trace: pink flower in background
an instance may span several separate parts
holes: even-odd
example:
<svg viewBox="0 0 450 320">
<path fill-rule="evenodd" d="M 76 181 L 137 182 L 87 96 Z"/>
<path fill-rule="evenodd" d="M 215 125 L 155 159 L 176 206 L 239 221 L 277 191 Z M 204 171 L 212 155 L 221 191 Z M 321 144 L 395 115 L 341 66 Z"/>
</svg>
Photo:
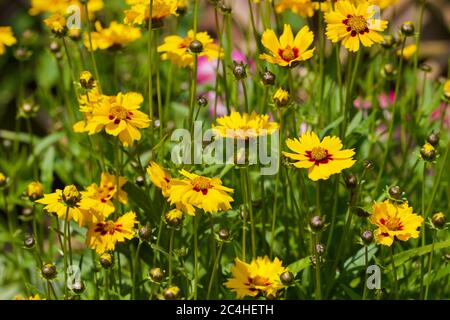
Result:
<svg viewBox="0 0 450 320">
<path fill-rule="evenodd" d="M 438 107 L 431 113 L 430 118 L 430 122 L 439 121 L 441 121 L 441 118 L 444 117 L 443 124 L 445 126 L 450 129 L 450 104 L 442 103 L 441 103 L 439 107 Z"/>
<path fill-rule="evenodd" d="M 384 93 L 379 94 L 378 99 L 379 104 L 382 109 L 385 109 L 392 105 L 393 105 L 395 97 L 395 92 L 392 90 L 390 90 L 388 94 Z"/>
<path fill-rule="evenodd" d="M 371 108 L 371 102 L 360 97 L 359 97 L 353 101 L 355 102 L 353 103 L 355 108 L 360 109 L 366 110 Z"/>
<path fill-rule="evenodd" d="M 311 131 L 311 129 L 312 129 L 310 125 L 304 122 L 303 121 L 300 125 L 299 132 L 299 136 L 300 136 L 309 131 Z"/>
<path fill-rule="evenodd" d="M 216 79 L 217 61 L 218 60 L 214 59 L 209 60 L 206 56 L 201 56 L 198 60 L 198 66 L 197 81 L 199 85 L 206 84 L 214 84 Z M 247 59 L 245 55 L 237 49 L 232 49 L 231 59 L 238 62 L 242 61 L 249 66 L 251 72 L 255 70 L 255 64 L 253 60 Z M 223 72 L 222 71 L 222 66 L 219 66 L 219 73 Z"/>
<path fill-rule="evenodd" d="M 203 95 L 208 99 L 209 103 L 209 107 L 208 105 L 210 118 L 214 120 L 215 119 L 214 115 L 215 111 L 215 97 L 216 95 L 214 91 L 210 91 Z M 216 117 L 219 117 L 227 115 L 227 109 L 220 96 L 218 96 L 217 101 L 217 112 Z"/>
</svg>

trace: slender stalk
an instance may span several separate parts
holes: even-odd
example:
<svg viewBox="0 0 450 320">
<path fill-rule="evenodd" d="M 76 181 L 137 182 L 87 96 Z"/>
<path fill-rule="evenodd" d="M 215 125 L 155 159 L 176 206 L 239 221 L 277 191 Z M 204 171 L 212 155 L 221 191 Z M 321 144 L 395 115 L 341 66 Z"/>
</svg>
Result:
<svg viewBox="0 0 450 320">
<path fill-rule="evenodd" d="M 210 298 L 211 293 L 216 273 L 217 273 L 218 267 L 220 260 L 222 252 L 223 244 L 223 242 L 220 242 L 218 252 L 215 259 L 211 275 L 210 282 L 209 280 L 207 295 L 206 300 L 209 300 Z"/>
<path fill-rule="evenodd" d="M 137 277 L 138 268 L 137 266 L 139 262 L 139 255 L 142 244 L 142 242 L 140 239 L 135 253 L 135 254 L 133 258 L 132 266 L 133 270 L 132 275 L 132 281 L 133 285 L 132 290 L 132 300 L 135 300 L 136 298 L 136 291 L 137 285 L 136 281 L 138 280 Z"/>
<path fill-rule="evenodd" d="M 368 275 L 367 271 L 368 267 L 368 248 L 366 244 L 364 247 L 364 250 L 365 264 L 365 268 L 364 272 L 365 276 L 363 286 L 364 287 L 363 291 L 363 295 L 362 300 L 366 300 L 367 294 L 367 283 Z"/>
<path fill-rule="evenodd" d="M 319 18 L 318 30 L 319 44 L 319 98 L 317 108 L 318 115 L 322 115 L 322 110 L 324 86 L 324 65 L 325 45 L 323 27 L 323 14 L 321 8 L 322 3 L 319 1 L 319 14 L 318 12 Z M 321 116 L 319 118 L 319 127 L 321 127 L 323 117 Z"/>
<path fill-rule="evenodd" d="M 198 294 L 199 275 L 199 271 L 198 250 L 198 219 L 197 215 L 193 217 L 193 228 L 194 248 L 194 290 L 193 294 L 194 300 L 197 300 Z"/>
<path fill-rule="evenodd" d="M 68 291 L 67 281 L 68 277 L 67 273 L 68 269 L 68 255 L 69 257 L 68 248 L 68 244 L 69 240 L 68 239 L 69 235 L 68 230 L 68 225 L 69 223 L 68 218 L 70 207 L 68 206 L 67 205 L 66 210 L 64 222 L 64 228 L 63 232 L 64 236 L 63 235 L 64 244 L 63 248 L 64 268 L 64 289 L 65 297 L 67 297 Z"/>
<path fill-rule="evenodd" d="M 393 253 L 393 244 L 390 248 L 390 252 L 391 262 L 393 270 L 394 282 L 394 295 L 396 301 L 398 298 L 398 281 L 396 269 Z"/>
<path fill-rule="evenodd" d="M 245 79 L 244 79 L 240 81 L 242 85 L 244 97 L 244 107 L 245 107 L 244 111 L 247 113 L 249 113 L 249 107 L 248 98 L 247 89 L 245 81 Z"/>
<path fill-rule="evenodd" d="M 317 249 L 317 245 L 319 244 L 319 233 L 315 233 L 314 235 L 314 239 L 313 244 L 314 242 L 313 249 L 313 253 L 315 256 L 315 263 L 316 261 L 315 270 L 315 284 L 316 282 L 315 289 L 315 296 L 316 300 L 321 300 L 322 298 L 321 288 L 320 267 L 320 260 L 319 253 Z"/>
<path fill-rule="evenodd" d="M 187 125 L 192 137 L 193 124 L 193 120 L 195 103 L 195 99 L 197 91 L 197 82 L 198 60 L 198 55 L 194 53 L 194 67 L 192 72 L 190 88 L 190 99 L 189 108 L 188 123 Z"/>
<path fill-rule="evenodd" d="M 273 251 L 275 235 L 275 231 L 277 215 L 277 202 L 279 187 L 280 178 L 281 158 L 281 153 L 279 156 L 279 169 L 276 175 L 275 187 L 274 198 L 272 214 L 271 241 L 270 239 L 270 258 L 274 257 L 273 256 Z M 283 124 L 282 113 L 281 111 L 278 112 L 279 118 L 279 128 L 280 126 L 279 135 L 278 148 L 281 149 Z"/>
<path fill-rule="evenodd" d="M 90 1 L 84 1 L 85 15 L 86 15 L 87 23 L 86 22 L 87 27 L 87 31 L 89 43 L 89 49 L 92 65 L 94 69 L 95 76 L 97 80 L 99 92 L 102 93 L 101 83 L 95 57 L 92 43 L 91 28 L 89 19 L 88 2 Z M 64 42 L 64 37 L 63 40 Z"/>
<path fill-rule="evenodd" d="M 259 51 L 261 44 L 259 40 L 259 37 L 256 28 L 255 20 L 254 18 L 253 5 L 251 0 L 248 0 L 249 13 L 250 17 L 251 24 L 253 35 Z"/>
<path fill-rule="evenodd" d="M 254 219 L 252 201 L 251 194 L 251 184 L 249 170 L 248 166 L 246 166 L 245 169 L 245 182 L 246 184 L 245 189 L 247 193 L 247 197 L 246 198 L 247 202 L 246 206 L 249 213 L 251 229 L 251 242 L 252 254 L 252 258 L 256 258 L 256 251 L 255 230 L 255 223 Z"/>
<path fill-rule="evenodd" d="M 151 126 L 154 127 L 154 121 L 153 114 L 154 116 L 153 103 L 153 50 L 154 52 L 153 45 L 152 15 L 153 11 L 153 0 L 150 0 L 149 15 L 150 17 L 148 23 L 148 28 L 147 49 L 147 53 L 148 57 L 147 57 L 149 65 L 148 76 L 148 89 L 149 111 L 149 117 L 151 122 Z"/>
<path fill-rule="evenodd" d="M 436 236 L 437 231 L 435 231 L 433 235 L 431 253 L 430 251 L 430 256 L 428 262 L 428 268 L 427 277 L 428 277 L 426 286 L 424 300 L 428 300 L 429 287 L 431 282 L 431 273 L 432 261 L 434 253 L 434 248 Z"/>
<path fill-rule="evenodd" d="M 172 283 L 172 267 L 173 251 L 174 233 L 175 228 L 171 228 L 170 234 L 169 247 L 169 260 L 168 264 L 169 266 L 169 287 Z"/>
<path fill-rule="evenodd" d="M 344 106 L 344 110 L 343 129 L 341 133 L 341 138 L 344 142 L 347 129 L 349 113 L 350 113 L 350 108 L 352 100 L 355 81 L 361 58 L 361 50 L 359 50 L 356 55 L 356 59 L 352 69 L 351 77 L 347 84 L 345 102 Z"/>
<path fill-rule="evenodd" d="M 382 161 L 375 185 L 374 192 L 375 194 L 378 190 L 380 181 L 386 166 L 387 158 L 390 150 L 390 146 L 393 135 L 395 120 L 396 113 L 398 106 L 398 98 L 400 87 L 402 75 L 403 67 L 403 53 L 405 46 L 406 41 L 406 37 L 403 37 L 400 54 L 400 60 L 396 83 L 394 96 L 393 107 L 390 126 L 389 125 L 388 137 L 386 141 L 386 146 Z"/>
<path fill-rule="evenodd" d="M 160 72 L 159 68 L 156 68 L 156 85 L 157 99 L 158 111 L 159 123 L 160 139 L 162 139 L 163 135 L 164 116 L 163 109 L 161 93 L 160 76 Z M 156 52 L 155 55 L 156 65 L 159 65 L 159 56 Z M 157 40 L 159 37 L 159 30 L 155 30 Z M 155 47 L 154 45 L 154 50 L 156 51 L 156 45 Z"/>
</svg>

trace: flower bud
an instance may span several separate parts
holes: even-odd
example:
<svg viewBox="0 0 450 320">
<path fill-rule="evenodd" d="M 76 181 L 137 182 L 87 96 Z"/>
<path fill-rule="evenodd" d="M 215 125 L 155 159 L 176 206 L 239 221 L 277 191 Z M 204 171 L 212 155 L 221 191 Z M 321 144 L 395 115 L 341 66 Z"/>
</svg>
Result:
<svg viewBox="0 0 450 320">
<path fill-rule="evenodd" d="M 142 176 L 137 176 L 135 179 L 135 183 L 139 186 L 144 186 L 145 184 L 145 178 Z"/>
<path fill-rule="evenodd" d="M 226 4 L 222 2 L 220 3 L 219 3 L 218 7 L 219 7 L 223 14 L 231 14 L 232 10 L 231 6 L 226 5 Z"/>
<path fill-rule="evenodd" d="M 177 209 L 173 209 L 166 213 L 164 217 L 165 217 L 165 221 L 168 225 L 172 227 L 179 227 L 183 219 L 183 213 L 181 210 Z"/>
<path fill-rule="evenodd" d="M 29 217 L 33 215 L 33 209 L 29 207 L 24 207 L 21 212 L 22 216 L 27 217 Z"/>
<path fill-rule="evenodd" d="M 438 146 L 440 138 L 439 135 L 439 133 L 431 133 L 427 138 L 427 142 L 430 144 L 434 147 Z"/>
<path fill-rule="evenodd" d="M 159 268 L 152 268 L 151 270 L 150 268 L 149 275 L 150 279 L 155 282 L 162 282 L 164 278 L 164 274 L 162 270 Z"/>
<path fill-rule="evenodd" d="M 79 295 L 83 293 L 85 289 L 85 285 L 83 281 L 79 280 L 77 281 L 75 281 L 71 286 L 71 290 L 75 293 Z"/>
<path fill-rule="evenodd" d="M 369 245 L 373 240 L 373 232 L 369 230 L 366 230 L 361 233 L 361 239 L 365 245 Z"/>
<path fill-rule="evenodd" d="M 314 232 L 319 232 L 323 229 L 324 225 L 324 223 L 323 219 L 319 216 L 313 216 L 310 221 L 309 224 L 309 225 Z"/>
<path fill-rule="evenodd" d="M 368 160 L 364 160 L 363 165 L 366 170 L 372 170 L 374 166 L 372 161 Z"/>
<path fill-rule="evenodd" d="M 446 220 L 445 215 L 441 212 L 437 213 L 432 216 L 432 222 L 434 226 L 435 227 L 439 229 L 443 228 L 445 226 Z"/>
<path fill-rule="evenodd" d="M 219 230 L 218 234 L 220 239 L 224 241 L 227 241 L 229 239 L 230 235 L 230 233 L 228 229 L 227 228 L 223 228 Z"/>
<path fill-rule="evenodd" d="M 392 64 L 388 63 L 383 66 L 383 70 L 384 74 L 388 77 L 391 77 L 395 72 L 395 68 Z"/>
<path fill-rule="evenodd" d="M 52 264 L 45 264 L 41 269 L 41 273 L 44 278 L 48 280 L 52 280 L 52 279 L 56 278 L 57 274 L 56 266 Z"/>
<path fill-rule="evenodd" d="M 391 198 L 396 199 L 401 199 L 402 195 L 403 197 L 403 192 L 401 188 L 398 186 L 391 186 L 388 191 Z"/>
<path fill-rule="evenodd" d="M 403 35 L 407 36 L 406 37 L 414 35 L 414 30 L 415 32 L 414 24 L 410 21 L 406 21 L 408 22 L 403 23 L 400 29 Z"/>
<path fill-rule="evenodd" d="M 290 101 L 290 97 L 289 92 L 283 89 L 284 88 L 279 88 L 275 93 L 273 97 L 273 99 L 277 107 L 280 108 L 285 107 Z"/>
<path fill-rule="evenodd" d="M 325 250 L 325 245 L 321 243 L 317 243 L 319 244 L 316 244 L 315 249 L 319 256 L 322 256 L 324 254 Z"/>
<path fill-rule="evenodd" d="M 242 80 L 246 78 L 247 78 L 246 67 L 246 66 L 242 61 L 238 63 L 235 61 L 233 61 L 233 66 L 232 71 L 234 75 L 236 80 Z"/>
<path fill-rule="evenodd" d="M 26 192 L 27 197 L 32 201 L 38 200 L 38 199 L 42 198 L 43 194 L 43 186 L 40 182 L 36 181 L 35 181 L 28 184 Z"/>
<path fill-rule="evenodd" d="M 62 197 L 65 203 L 70 207 L 72 207 L 76 205 L 81 199 L 81 195 L 77 189 L 75 185 L 69 185 L 64 188 L 62 195 Z"/>
<path fill-rule="evenodd" d="M 195 39 L 190 43 L 189 48 L 192 53 L 197 54 L 201 53 L 203 50 L 203 45 L 200 41 Z"/>
<path fill-rule="evenodd" d="M 421 64 L 420 64 L 419 68 L 424 72 L 428 73 L 432 71 L 432 67 L 430 65 L 423 63 Z"/>
<path fill-rule="evenodd" d="M 140 228 L 138 232 L 139 236 L 139 238 L 143 241 L 149 241 L 152 236 L 152 230 L 150 226 L 149 225 L 145 225 Z"/>
<path fill-rule="evenodd" d="M 432 162 L 433 161 L 435 160 L 436 156 L 436 149 L 429 143 L 425 143 L 420 150 L 420 153 L 423 160 Z"/>
<path fill-rule="evenodd" d="M 60 44 L 56 41 L 52 41 L 49 45 L 49 47 L 50 51 L 54 53 L 59 52 L 61 48 Z"/>
<path fill-rule="evenodd" d="M 35 240 L 33 236 L 32 235 L 28 235 L 24 240 L 24 247 L 28 249 L 30 249 L 34 248 L 35 244 Z"/>
<path fill-rule="evenodd" d="M 99 260 L 101 265 L 104 269 L 108 269 L 112 267 L 113 263 L 112 255 L 108 253 L 105 253 L 101 255 Z"/>
<path fill-rule="evenodd" d="M 345 177 L 345 183 L 348 189 L 351 190 L 355 189 L 356 188 L 358 184 L 358 180 L 356 176 L 352 174 L 351 174 Z"/>
<path fill-rule="evenodd" d="M 179 295 L 180 289 L 176 286 L 172 286 L 163 290 L 163 295 L 166 300 L 173 300 L 177 299 L 178 295 Z"/>
<path fill-rule="evenodd" d="M 289 271 L 284 271 L 280 276 L 280 280 L 283 285 L 287 286 L 291 285 L 294 279 L 294 277 L 293 273 Z"/>
<path fill-rule="evenodd" d="M 267 86 L 274 85 L 275 83 L 276 76 L 270 71 L 266 69 L 261 75 L 262 80 L 263 84 Z"/>
<path fill-rule="evenodd" d="M 89 90 L 93 89 L 96 85 L 96 83 L 95 79 L 91 73 L 92 72 L 87 71 L 83 71 L 82 73 L 81 71 L 79 82 L 83 89 Z"/>
<path fill-rule="evenodd" d="M 362 208 L 357 207 L 359 208 L 356 209 L 356 213 L 359 217 L 364 218 L 369 217 L 370 215 L 367 211 Z"/>
<path fill-rule="evenodd" d="M 388 49 L 392 48 L 395 43 L 395 38 L 391 35 L 387 35 L 383 37 L 385 38 L 384 39 L 382 43 L 381 41 L 381 46 L 382 44 L 383 48 Z"/>
<path fill-rule="evenodd" d="M 197 102 L 200 107 L 207 107 L 209 102 L 207 98 L 203 95 L 198 97 Z"/>
</svg>

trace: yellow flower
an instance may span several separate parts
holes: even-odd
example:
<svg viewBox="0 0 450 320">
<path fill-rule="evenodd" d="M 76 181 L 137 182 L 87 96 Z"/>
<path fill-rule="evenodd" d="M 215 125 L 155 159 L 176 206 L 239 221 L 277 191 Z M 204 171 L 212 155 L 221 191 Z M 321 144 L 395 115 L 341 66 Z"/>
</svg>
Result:
<svg viewBox="0 0 450 320">
<path fill-rule="evenodd" d="M 67 32 L 66 20 L 64 16 L 58 13 L 57 13 L 44 20 L 45 25 L 50 28 L 50 29 L 55 35 L 60 36 L 64 36 Z"/>
<path fill-rule="evenodd" d="M 224 138 L 241 139 L 248 139 L 263 135 L 269 135 L 276 131 L 279 127 L 278 123 L 269 121 L 269 115 L 259 115 L 254 112 L 250 115 L 246 113 L 241 115 L 239 112 L 232 112 L 230 116 L 224 116 L 216 119 L 217 124 L 212 126 L 213 131 Z"/>
<path fill-rule="evenodd" d="M 350 168 L 356 161 L 351 158 L 355 154 L 354 149 L 349 149 L 341 150 L 343 146 L 341 141 L 338 137 L 332 136 L 325 136 L 321 142 L 315 132 L 307 132 L 298 139 L 287 139 L 286 143 L 290 150 L 294 151 L 295 153 L 282 152 L 284 155 L 295 161 L 293 165 L 298 168 L 308 168 L 308 176 L 311 180 L 316 181 L 320 179 L 326 180 L 333 174 L 339 173 L 344 169 Z"/>
<path fill-rule="evenodd" d="M 397 56 L 401 56 L 406 60 L 412 59 L 410 58 L 413 57 L 417 50 L 417 46 L 414 44 L 410 44 L 412 45 L 409 45 L 404 48 L 403 49 L 403 54 L 401 48 L 396 51 Z"/>
<path fill-rule="evenodd" d="M 372 207 L 373 209 L 373 213 L 370 218 L 370 222 L 378 227 L 375 233 L 376 242 L 383 245 L 391 246 L 395 239 L 406 241 L 411 238 L 419 238 L 419 232 L 417 230 L 422 224 L 424 220 L 420 215 L 413 213 L 413 208 L 408 206 L 408 203 L 406 202 L 400 204 L 386 199 L 383 203 L 374 203 Z"/>
<path fill-rule="evenodd" d="M 294 39 L 292 30 L 290 25 L 285 24 L 283 33 L 278 40 L 274 30 L 268 29 L 262 34 L 262 43 L 270 52 L 270 54 L 261 54 L 259 58 L 273 64 L 277 64 L 284 67 L 287 66 L 291 67 L 297 64 L 298 62 L 310 59 L 313 55 L 315 48 L 308 50 L 308 49 L 313 42 L 314 36 L 312 31 L 310 31 L 308 26 L 304 26 L 297 34 Z"/>
<path fill-rule="evenodd" d="M 273 262 L 266 256 L 264 257 L 258 257 L 249 264 L 242 261 L 238 258 L 235 259 L 235 264 L 231 269 L 232 277 L 225 284 L 225 286 L 235 292 L 238 299 L 243 298 L 246 296 L 256 297 L 257 295 L 261 294 L 267 297 L 275 297 L 278 291 L 283 288 L 279 276 L 287 270 L 282 266 L 282 262 L 276 257 Z"/>
<path fill-rule="evenodd" d="M 120 47 L 128 44 L 140 38 L 141 37 L 141 33 L 140 29 L 130 26 L 121 24 L 113 21 L 108 28 L 103 28 L 100 22 L 98 20 L 95 24 L 96 32 L 91 32 L 92 48 L 94 51 L 98 49 L 104 50 L 113 47 Z M 84 44 L 86 48 L 90 49 L 89 37 L 86 33 L 84 39 Z"/>
<path fill-rule="evenodd" d="M 86 188 L 86 191 L 81 192 L 82 197 L 78 205 L 82 209 L 90 212 L 90 219 L 85 218 L 91 222 L 101 221 L 107 218 L 115 209 L 112 199 L 115 197 L 122 203 L 127 203 L 127 193 L 122 190 L 122 186 L 128 181 L 125 177 L 120 177 L 118 178 L 104 171 L 101 176 L 101 182 L 99 187 L 95 182 Z M 117 194 L 117 181 L 119 185 L 119 191 Z"/>
<path fill-rule="evenodd" d="M 127 0 L 127 4 L 132 5 L 131 9 L 125 11 L 125 17 L 124 22 L 127 24 L 136 24 L 141 25 L 144 23 L 149 21 L 150 13 L 150 1 L 144 0 Z M 176 11 L 177 7 L 177 0 L 153 0 L 152 11 L 152 20 L 161 20 L 171 15 L 177 15 Z"/>
<path fill-rule="evenodd" d="M 182 169 L 180 173 L 187 178 L 182 180 L 176 179 L 172 179 L 170 183 L 169 194 L 169 200 L 171 204 L 176 204 L 180 203 L 186 206 L 185 211 L 191 215 L 195 215 L 195 211 L 194 207 L 196 207 L 210 213 L 229 210 L 231 207 L 230 203 L 234 199 L 227 193 L 234 193 L 233 189 L 223 186 L 222 181 L 218 178 L 210 178 L 190 173 Z"/>
<path fill-rule="evenodd" d="M 43 195 L 43 186 L 40 182 L 36 181 L 35 181 L 28 184 L 26 192 L 27 195 L 30 200 L 34 201 L 42 197 Z"/>
<path fill-rule="evenodd" d="M 81 227 L 84 223 L 84 219 L 85 213 L 79 208 L 78 203 L 81 196 L 77 189 L 74 185 L 69 185 L 64 188 L 64 190 L 58 189 L 53 193 L 49 194 L 44 194 L 43 198 L 35 201 L 35 202 L 46 205 L 44 208 L 47 212 L 56 214 L 60 219 L 66 219 L 66 212 L 68 221 L 72 220 L 77 221 Z"/>
<path fill-rule="evenodd" d="M 15 45 L 17 41 L 13 34 L 12 29 L 9 25 L 5 27 L 0 27 L 0 55 L 3 55 L 5 52 L 5 46 L 10 46 Z"/>
<path fill-rule="evenodd" d="M 279 88 L 275 93 L 273 97 L 273 99 L 275 102 L 277 106 L 282 107 L 287 105 L 290 99 L 290 97 L 289 92 L 283 89 L 284 88 Z"/>
<path fill-rule="evenodd" d="M 15 296 L 14 300 L 38 300 L 42 300 L 39 294 L 37 294 L 33 296 L 29 296 L 28 299 L 23 298 L 21 295 L 19 295 Z"/>
<path fill-rule="evenodd" d="M 119 242 L 123 242 L 127 239 L 132 239 L 135 235 L 134 225 L 137 223 L 136 219 L 136 215 L 134 212 L 130 211 L 117 219 L 116 221 L 104 221 L 91 224 L 86 235 L 86 243 L 90 248 L 95 250 L 98 254 L 102 254 L 108 251 L 112 251 L 115 249 L 115 245 Z"/>
<path fill-rule="evenodd" d="M 449 80 L 445 80 L 447 81 L 444 83 L 443 91 L 445 95 L 450 96 L 450 79 Z"/>
<path fill-rule="evenodd" d="M 164 38 L 164 43 L 158 47 L 157 51 L 164 54 L 161 55 L 163 60 L 168 60 L 180 67 L 192 66 L 194 62 L 194 55 L 189 51 L 189 47 L 194 38 L 194 31 L 189 29 L 187 37 L 183 38 L 177 35 L 168 36 Z M 209 59 L 217 59 L 223 57 L 223 50 L 219 51 L 219 46 L 215 44 L 213 39 L 209 36 L 207 32 L 197 32 L 195 39 L 201 42 L 203 46 L 203 51 L 197 55 L 200 56 L 205 56 Z"/>
<path fill-rule="evenodd" d="M 141 139 L 141 134 L 138 128 L 147 128 L 150 124 L 150 120 L 146 114 L 138 110 L 143 101 L 142 95 L 138 93 L 119 93 L 114 99 L 101 99 L 97 108 L 92 111 L 92 118 L 87 120 L 87 125 L 85 129 L 91 134 L 97 133 L 104 128 L 107 133 L 114 136 L 118 136 L 125 147 L 131 145 L 133 141 Z"/>
<path fill-rule="evenodd" d="M 300 16 L 305 17 L 311 17 L 314 15 L 314 11 L 316 7 L 316 3 L 310 0 L 282 0 L 277 3 L 275 9 L 277 13 L 281 13 L 287 10 L 291 10 L 294 13 Z"/>
<path fill-rule="evenodd" d="M 68 7 L 74 5 L 80 8 L 83 15 L 84 11 L 83 6 L 80 0 L 31 0 L 31 7 L 29 11 L 29 14 L 34 16 L 44 12 L 54 13 L 58 13 L 64 15 L 68 13 L 67 11 Z M 103 0 L 89 0 L 88 9 L 90 14 L 102 10 L 104 6 Z"/>
<path fill-rule="evenodd" d="M 171 226 L 175 226 L 175 227 L 179 225 L 183 218 L 183 211 L 178 209 L 173 209 L 166 213 L 164 217 L 167 224 Z"/>
<path fill-rule="evenodd" d="M 348 1 L 340 1 L 335 4 L 335 10 L 325 14 L 325 20 L 327 24 L 326 36 L 334 43 L 340 41 L 350 51 L 355 52 L 359 50 L 361 44 L 366 47 L 370 47 L 375 43 L 379 43 L 383 42 L 384 38 L 379 32 L 384 31 L 387 27 L 388 22 L 383 20 L 373 18 L 375 12 L 368 2 L 363 2 L 356 7 L 355 5 Z"/>
<path fill-rule="evenodd" d="M 81 95 L 79 98 L 80 112 L 82 112 L 85 119 L 74 124 L 73 128 L 74 132 L 81 133 L 89 131 L 87 128 L 87 124 L 89 123 L 93 116 L 93 111 L 97 109 L 99 105 L 101 100 L 108 99 L 114 102 L 116 97 L 103 95 L 99 91 L 97 85 L 94 87 L 84 95 Z M 102 131 L 103 126 L 99 123 L 96 128 L 92 129 L 96 132 Z"/>
<path fill-rule="evenodd" d="M 8 182 L 8 178 L 3 174 L 5 173 L 0 172 L 0 187 L 4 187 L 7 183 Z"/>
<path fill-rule="evenodd" d="M 169 172 L 154 162 L 150 162 L 150 164 L 147 169 L 147 173 L 148 173 L 153 184 L 161 190 L 164 197 L 168 197 L 168 190 L 170 182 L 172 178 Z"/>
</svg>

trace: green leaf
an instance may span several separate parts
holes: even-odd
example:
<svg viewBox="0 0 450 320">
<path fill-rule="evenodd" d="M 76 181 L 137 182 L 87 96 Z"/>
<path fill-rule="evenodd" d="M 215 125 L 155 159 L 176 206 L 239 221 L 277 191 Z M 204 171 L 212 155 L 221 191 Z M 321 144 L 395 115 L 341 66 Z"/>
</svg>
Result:
<svg viewBox="0 0 450 320">
<path fill-rule="evenodd" d="M 326 127 L 323 129 L 320 135 L 320 137 L 324 137 L 326 135 L 336 127 L 343 121 L 344 117 L 342 116 L 340 116 Z"/>
<path fill-rule="evenodd" d="M 344 270 L 348 271 L 357 268 L 365 266 L 365 249 L 363 246 L 356 254 L 345 261 L 344 266 Z M 368 246 L 368 261 L 370 261 L 374 256 L 378 250 L 378 247 L 374 244 L 372 244 Z"/>
<path fill-rule="evenodd" d="M 43 157 L 41 164 L 41 180 L 44 185 L 48 188 L 52 187 L 53 179 L 54 164 L 55 156 L 55 150 L 54 146 L 50 146 Z"/>
<path fill-rule="evenodd" d="M 128 183 L 124 185 L 123 189 L 127 192 L 129 197 L 136 205 L 147 213 L 151 212 L 153 210 L 152 209 L 149 203 L 150 203 L 150 199 L 149 198 L 144 191 L 133 184 L 132 183 Z"/>
<path fill-rule="evenodd" d="M 347 294 L 353 300 L 361 300 L 362 298 L 361 296 L 351 289 L 343 284 L 340 285 Z"/>
<path fill-rule="evenodd" d="M 345 135 L 347 137 L 360 125 L 362 118 L 362 111 L 359 111 L 354 117 L 347 128 Z"/>
<path fill-rule="evenodd" d="M 304 257 L 306 258 L 303 258 L 294 262 L 287 266 L 287 269 L 294 274 L 294 276 L 304 269 L 310 266 L 310 258 L 308 257 Z"/>
<path fill-rule="evenodd" d="M 431 244 L 423 247 L 421 247 L 405 251 L 402 252 L 395 255 L 394 256 L 395 266 L 397 267 L 404 264 L 405 262 L 414 257 L 419 256 L 421 256 L 430 253 L 432 250 L 433 245 Z M 434 250 L 438 250 L 443 249 L 450 247 L 450 240 L 449 240 L 437 243 L 434 244 Z M 385 271 L 387 272 L 391 272 L 392 268 L 392 264 L 390 264 L 386 267 Z"/>
</svg>

